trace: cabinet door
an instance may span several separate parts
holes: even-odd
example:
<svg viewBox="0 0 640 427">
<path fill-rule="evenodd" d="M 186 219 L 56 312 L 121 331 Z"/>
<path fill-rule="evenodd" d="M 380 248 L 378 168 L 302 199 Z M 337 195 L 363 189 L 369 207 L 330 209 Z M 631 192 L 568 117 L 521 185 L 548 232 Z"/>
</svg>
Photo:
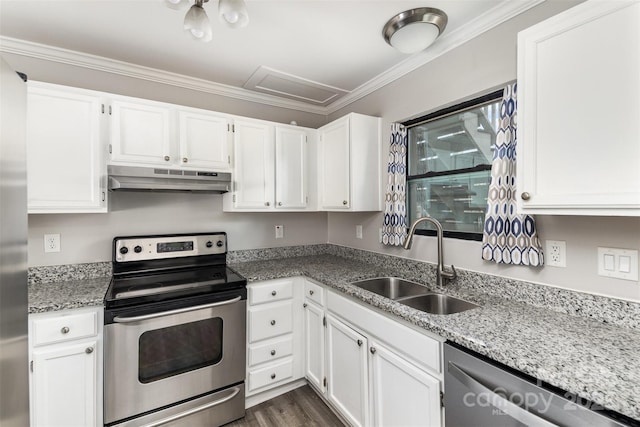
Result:
<svg viewBox="0 0 640 427">
<path fill-rule="evenodd" d="M 349 117 L 345 117 L 330 124 L 320 129 L 319 157 L 320 209 L 350 209 L 350 124 Z"/>
<path fill-rule="evenodd" d="M 352 426 L 369 426 L 368 389 L 367 339 L 334 317 L 327 315 L 327 397 Z"/>
<path fill-rule="evenodd" d="M 133 100 L 114 100 L 111 104 L 111 162 L 116 163 L 128 163 L 161 165 L 166 167 L 170 166 L 179 159 L 174 158 L 179 154 L 171 151 L 170 136 L 170 111 L 169 107 L 153 102 L 137 102 Z"/>
<path fill-rule="evenodd" d="M 226 117 L 213 114 L 184 111 L 179 111 L 180 147 L 180 162 L 183 167 L 191 167 L 203 169 L 209 169 L 221 171 L 230 169 L 230 142 L 229 121 Z"/>
<path fill-rule="evenodd" d="M 323 323 L 324 313 L 323 309 L 310 301 L 306 300 L 304 305 L 305 309 L 304 316 L 305 350 L 305 375 L 308 381 L 318 390 L 323 393 L 326 391 L 324 383 L 325 373 L 325 338 L 324 333 L 325 329 Z"/>
<path fill-rule="evenodd" d="M 583 215 L 640 215 L 640 105 L 640 2 L 587 1 L 520 33 L 518 39 L 518 132 L 517 181 L 519 210 L 528 213 Z"/>
<path fill-rule="evenodd" d="M 235 174 L 234 178 L 235 190 L 235 200 L 234 207 L 239 208 L 266 210 L 273 208 L 274 200 L 274 148 L 273 127 L 259 122 L 235 120 L 234 128 Z"/>
<path fill-rule="evenodd" d="M 372 340 L 370 344 L 370 358 L 372 390 L 373 420 L 375 426 L 441 426 L 440 381 L 405 360 L 379 343 Z"/>
<path fill-rule="evenodd" d="M 84 94 L 80 91 L 45 88 L 30 86 L 28 92 L 27 135 L 28 207 L 30 213 L 99 212 L 106 212 L 106 202 L 104 162 L 104 147 L 101 138 L 101 100 L 97 95 Z"/>
<path fill-rule="evenodd" d="M 304 209 L 307 205 L 307 135 L 304 130 L 276 127 L 275 134 L 275 165 L 276 183 L 275 192 L 276 208 L 293 208 Z"/>
<path fill-rule="evenodd" d="M 76 426 L 80 427 L 97 425 L 97 383 L 98 379 L 97 348 L 98 342 L 93 340 L 79 343 L 50 346 L 33 350 L 33 384 L 31 401 L 33 406 L 32 411 L 32 426 L 52 426 L 69 427 Z"/>
</svg>

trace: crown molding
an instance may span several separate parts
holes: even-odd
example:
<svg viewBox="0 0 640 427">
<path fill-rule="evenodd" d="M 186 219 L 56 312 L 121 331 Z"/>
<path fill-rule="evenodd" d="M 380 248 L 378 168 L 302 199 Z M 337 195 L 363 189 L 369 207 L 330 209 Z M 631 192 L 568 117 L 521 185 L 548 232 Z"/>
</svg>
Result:
<svg viewBox="0 0 640 427">
<path fill-rule="evenodd" d="M 334 102 L 327 107 L 327 114 L 333 113 L 364 97 L 426 64 L 453 49 L 539 4 L 547 0 L 523 0 L 519 1 L 505 1 L 469 22 L 462 27 L 450 33 L 447 33 L 433 45 L 423 52 L 411 55 L 405 60 L 375 77 Z"/>
<path fill-rule="evenodd" d="M 266 105 L 322 115 L 328 115 L 339 110 L 396 80 L 466 42 L 515 16 L 545 1 L 546 0 L 521 0 L 517 1 L 505 1 L 476 18 L 461 28 L 445 35 L 424 52 L 412 55 L 405 60 L 375 77 L 327 106 L 319 106 L 266 94 L 179 74 L 98 56 L 22 40 L 0 36 L 0 52 L 17 55 L 144 80 Z"/>
<path fill-rule="evenodd" d="M 209 81 L 180 74 L 138 65 L 103 57 L 7 37 L 0 37 L 0 52 L 18 55 L 98 71 L 135 78 L 152 82 L 170 85 L 187 89 L 283 108 L 323 115 L 327 115 L 325 107 L 311 105 L 306 103 L 263 94 L 245 89 Z"/>
</svg>

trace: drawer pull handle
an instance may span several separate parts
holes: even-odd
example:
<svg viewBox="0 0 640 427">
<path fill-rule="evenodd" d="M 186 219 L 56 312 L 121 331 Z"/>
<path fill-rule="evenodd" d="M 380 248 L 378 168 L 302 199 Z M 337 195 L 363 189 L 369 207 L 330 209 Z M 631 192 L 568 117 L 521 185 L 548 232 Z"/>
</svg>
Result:
<svg viewBox="0 0 640 427">
<path fill-rule="evenodd" d="M 312 291 L 311 289 L 309 292 L 310 295 L 313 295 L 314 293 L 313 289 Z"/>
<path fill-rule="evenodd" d="M 277 293 L 275 290 L 271 292 L 272 297 L 273 296 L 276 296 L 277 294 Z"/>
<path fill-rule="evenodd" d="M 363 342 L 363 341 L 359 339 L 358 338 L 357 343 L 359 347 L 362 346 Z"/>
<path fill-rule="evenodd" d="M 62 334 L 66 334 L 70 332 L 70 331 L 69 327 L 66 326 L 61 328 L 61 332 Z"/>
<path fill-rule="evenodd" d="M 272 372 L 271 377 L 272 380 L 276 378 L 276 374 L 274 372 L 273 374 Z"/>
<path fill-rule="evenodd" d="M 276 354 L 276 350 L 271 350 L 270 352 L 271 356 L 275 356 Z"/>
<path fill-rule="evenodd" d="M 270 324 L 272 325 L 272 326 L 276 324 L 276 321 L 275 320 L 271 320 Z"/>
<path fill-rule="evenodd" d="M 305 308 L 309 305 L 307 303 L 303 303 L 303 308 Z"/>
<path fill-rule="evenodd" d="M 187 163 L 188 162 L 188 158 L 184 157 L 182 160 L 183 163 Z"/>
<path fill-rule="evenodd" d="M 164 160 L 166 161 L 170 161 L 170 156 L 166 155 L 165 157 L 164 155 Z"/>
<path fill-rule="evenodd" d="M 344 203 L 342 204 L 346 206 L 348 203 L 349 202 L 345 200 L 341 203 Z"/>
<path fill-rule="evenodd" d="M 89 354 L 93 353 L 94 349 L 93 347 L 88 347 L 85 349 L 85 353 L 88 354 Z"/>
<path fill-rule="evenodd" d="M 525 201 L 526 201 L 530 200 L 531 196 L 530 193 L 526 192 L 523 192 L 521 195 L 521 199 Z"/>
<path fill-rule="evenodd" d="M 375 347 L 370 347 L 370 352 L 371 354 L 375 354 L 377 350 L 376 349 Z"/>
</svg>

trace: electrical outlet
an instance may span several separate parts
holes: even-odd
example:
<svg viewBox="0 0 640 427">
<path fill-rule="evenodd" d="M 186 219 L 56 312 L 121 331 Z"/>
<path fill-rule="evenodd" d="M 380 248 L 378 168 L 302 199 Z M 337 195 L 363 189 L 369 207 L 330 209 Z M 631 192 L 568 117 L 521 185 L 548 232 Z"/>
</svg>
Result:
<svg viewBox="0 0 640 427">
<path fill-rule="evenodd" d="M 356 238 L 358 239 L 362 239 L 363 237 L 363 229 L 362 225 L 356 225 Z"/>
<path fill-rule="evenodd" d="M 275 238 L 278 239 L 282 239 L 284 236 L 284 225 L 276 225 L 275 228 Z"/>
<path fill-rule="evenodd" d="M 44 252 L 60 252 L 60 234 L 45 234 L 44 237 Z"/>
<path fill-rule="evenodd" d="M 566 241 L 554 241 L 546 240 L 546 248 L 544 256 L 545 258 L 545 265 L 549 266 L 562 267 L 566 267 Z"/>
</svg>

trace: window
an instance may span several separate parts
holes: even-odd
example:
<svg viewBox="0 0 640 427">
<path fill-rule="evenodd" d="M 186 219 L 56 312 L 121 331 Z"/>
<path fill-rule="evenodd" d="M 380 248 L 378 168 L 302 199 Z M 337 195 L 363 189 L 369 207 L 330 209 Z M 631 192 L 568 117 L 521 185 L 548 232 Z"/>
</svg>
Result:
<svg viewBox="0 0 640 427">
<path fill-rule="evenodd" d="M 472 240 L 481 240 L 491 173 L 491 166 L 499 122 L 502 90 L 489 94 L 404 123 L 408 131 L 407 212 L 409 223 L 428 215 L 440 221 L 444 230 L 444 236 Z M 430 224 L 424 223 L 416 234 L 433 235 Z"/>
</svg>

